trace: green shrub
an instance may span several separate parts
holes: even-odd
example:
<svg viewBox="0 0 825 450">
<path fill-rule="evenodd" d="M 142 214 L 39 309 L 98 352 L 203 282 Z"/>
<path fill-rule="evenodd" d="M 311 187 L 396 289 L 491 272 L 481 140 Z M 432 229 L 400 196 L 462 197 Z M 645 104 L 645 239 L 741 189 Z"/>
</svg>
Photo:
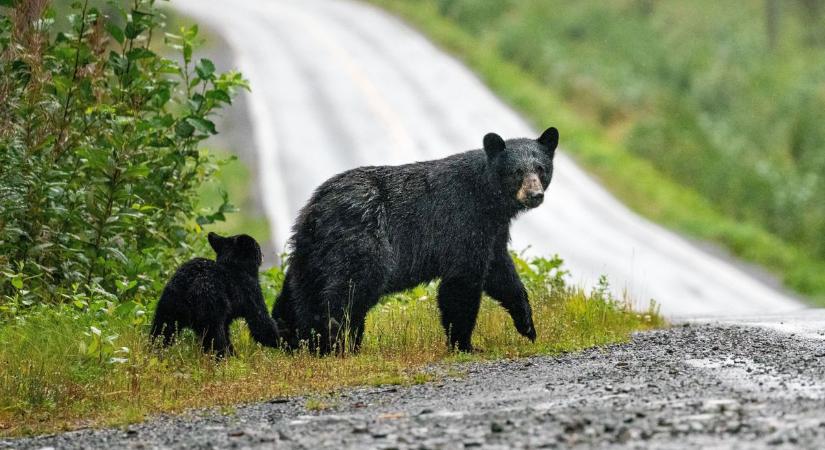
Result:
<svg viewBox="0 0 825 450">
<path fill-rule="evenodd" d="M 197 210 L 197 187 L 212 173 L 217 163 L 197 147 L 199 142 L 217 132 L 211 116 L 230 102 L 234 89 L 248 87 L 238 72 L 218 74 L 211 60 L 193 58 L 193 49 L 198 42 L 197 27 L 181 29 L 179 34 L 162 34 L 165 17 L 152 0 L 133 0 L 127 10 L 120 7 L 120 2 L 109 2 L 106 15 L 87 1 L 72 3 L 67 25 L 61 24 L 46 0 L 18 2 L 14 8 L 0 9 L 0 129 L 0 307 L 9 315 L 28 305 L 71 301 L 87 294 L 122 302 L 156 292 L 162 282 L 157 275 L 191 252 L 191 236 L 203 225 L 222 219 L 229 206 L 227 201 L 211 212 Z M 163 56 L 162 40 L 181 54 L 179 62 Z"/>
</svg>

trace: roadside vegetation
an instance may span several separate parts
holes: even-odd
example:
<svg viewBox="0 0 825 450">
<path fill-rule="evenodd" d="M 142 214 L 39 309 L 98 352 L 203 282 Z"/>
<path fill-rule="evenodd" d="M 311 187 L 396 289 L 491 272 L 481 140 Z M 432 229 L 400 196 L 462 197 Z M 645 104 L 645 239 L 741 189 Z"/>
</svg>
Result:
<svg viewBox="0 0 825 450">
<path fill-rule="evenodd" d="M 689 235 L 721 244 L 734 254 L 772 270 L 790 288 L 825 303 L 825 136 L 822 125 L 825 112 L 825 64 L 820 56 L 825 48 L 825 4 L 821 0 L 721 2 L 706 0 L 695 2 L 624 0 L 618 2 L 535 0 L 370 0 L 416 24 L 436 42 L 463 59 L 492 88 L 535 123 L 556 123 L 564 132 L 564 147 L 623 201 L 647 217 Z"/>
<path fill-rule="evenodd" d="M 527 261 L 517 258 L 517 265 L 530 293 L 538 339 L 534 344 L 518 335 L 508 314 L 490 299 L 484 300 L 475 335 L 475 346 L 481 350 L 473 355 L 448 353 L 438 315 L 435 284 L 425 285 L 387 298 L 369 314 L 364 344 L 360 354 L 318 358 L 304 351 L 293 355 L 260 346 L 252 340 L 243 321 L 235 322 L 231 334 L 238 355 L 219 362 L 201 352 L 193 334 L 188 333 L 172 347 L 163 350 L 149 346 L 146 328 L 151 308 L 144 305 L 122 314 L 115 303 L 95 305 L 92 309 L 58 304 L 5 323 L 0 329 L 0 435 L 26 435 L 92 426 L 115 425 L 142 420 L 148 415 L 163 412 L 179 412 L 189 408 L 224 406 L 291 395 L 311 395 L 306 406 L 321 409 L 330 393 L 347 386 L 421 383 L 438 378 L 439 371 L 431 366 L 461 361 L 560 353 L 594 346 L 626 341 L 633 332 L 665 325 L 653 304 L 634 313 L 628 301 L 612 297 L 606 284 L 588 293 L 567 285 L 560 259 Z M 284 278 L 282 270 L 276 267 L 263 273 L 263 288 L 270 306 Z"/>
<path fill-rule="evenodd" d="M 268 225 L 253 213 L 235 214 L 234 201 L 243 207 L 249 203 L 247 170 L 236 159 L 218 156 L 199 147 L 200 142 L 217 133 L 213 117 L 232 102 L 233 93 L 248 86 L 239 72 L 217 73 L 211 61 L 194 56 L 199 39 L 197 26 L 164 33 L 165 17 L 152 0 L 106 3 L 82 1 L 59 5 L 60 15 L 44 0 L 19 2 L 15 9 L 0 6 L 0 198 L 0 437 L 133 422 L 159 412 L 177 412 L 194 407 L 226 406 L 287 395 L 308 394 L 312 409 L 327 408 L 326 394 L 347 385 L 418 383 L 437 377 L 427 368 L 436 363 L 563 352 L 628 340 L 632 332 L 665 325 L 653 304 L 632 305 L 628 299 L 613 299 L 605 281 L 590 293 L 568 285 L 560 259 L 515 260 L 531 296 L 539 338 L 534 344 L 518 336 L 504 310 L 485 299 L 475 336 L 480 353 L 465 355 L 447 352 L 435 302 L 436 283 L 386 298 L 370 315 L 362 353 L 321 358 L 301 352 L 291 355 L 254 344 L 242 322 L 232 329 L 237 356 L 218 362 L 202 352 L 190 333 L 168 349 L 151 348 L 147 328 L 158 293 L 179 263 L 195 256 L 211 257 L 203 231 L 245 232 L 265 241 Z M 283 269 L 276 266 L 263 273 L 263 286 L 270 308 L 283 280 Z"/>
</svg>

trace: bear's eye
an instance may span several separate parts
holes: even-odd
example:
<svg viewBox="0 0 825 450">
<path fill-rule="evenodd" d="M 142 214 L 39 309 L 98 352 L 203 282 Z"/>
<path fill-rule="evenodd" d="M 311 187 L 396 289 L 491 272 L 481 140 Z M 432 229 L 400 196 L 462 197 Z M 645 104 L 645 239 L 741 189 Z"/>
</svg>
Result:
<svg viewBox="0 0 825 450">
<path fill-rule="evenodd" d="M 543 166 L 537 166 L 536 171 L 537 172 L 539 176 L 543 176 L 545 174 L 545 170 Z"/>
<path fill-rule="evenodd" d="M 516 174 L 519 178 L 523 177 L 524 173 L 524 170 L 520 168 L 516 169 Z"/>
</svg>

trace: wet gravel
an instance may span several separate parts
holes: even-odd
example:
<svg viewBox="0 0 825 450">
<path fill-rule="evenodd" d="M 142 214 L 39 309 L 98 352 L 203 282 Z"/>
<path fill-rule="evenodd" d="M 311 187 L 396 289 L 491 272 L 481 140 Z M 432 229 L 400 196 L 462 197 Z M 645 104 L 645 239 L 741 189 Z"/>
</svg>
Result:
<svg viewBox="0 0 825 450">
<path fill-rule="evenodd" d="M 488 363 L 463 364 L 442 372 L 439 381 L 408 387 L 383 387 L 349 390 L 324 400 L 334 406 L 324 411 L 307 411 L 305 398 L 277 399 L 270 402 L 240 406 L 232 412 L 198 411 L 179 416 L 159 417 L 148 422 L 118 429 L 88 430 L 31 439 L 0 441 L 0 448 L 382 448 L 624 448 L 823 448 L 825 444 L 825 340 L 810 339 L 760 328 L 694 324 L 635 335 L 631 343 L 572 354 Z"/>
</svg>

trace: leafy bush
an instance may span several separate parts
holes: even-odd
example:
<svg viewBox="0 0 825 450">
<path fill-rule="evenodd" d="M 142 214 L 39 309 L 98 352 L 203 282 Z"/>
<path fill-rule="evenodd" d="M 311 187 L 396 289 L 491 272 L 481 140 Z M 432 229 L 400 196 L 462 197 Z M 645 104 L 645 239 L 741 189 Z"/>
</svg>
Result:
<svg viewBox="0 0 825 450">
<path fill-rule="evenodd" d="M 157 275 L 191 252 L 190 237 L 202 225 L 221 219 L 230 206 L 226 200 L 214 212 L 197 211 L 197 188 L 216 168 L 216 161 L 198 149 L 198 143 L 217 132 L 211 117 L 231 101 L 234 90 L 248 86 L 238 72 L 217 74 L 213 63 L 206 59 L 195 60 L 192 52 L 198 42 L 196 26 L 165 35 L 166 44 L 181 53 L 180 62 L 160 55 L 165 17 L 152 0 L 133 0 L 127 10 L 110 1 L 106 15 L 87 1 L 72 3 L 67 25 L 60 24 L 46 0 L 23 1 L 0 16 L 0 163 L 0 307 L 9 315 L 23 306 L 81 300 L 87 294 L 121 303 L 156 291 L 163 280 Z"/>
</svg>

